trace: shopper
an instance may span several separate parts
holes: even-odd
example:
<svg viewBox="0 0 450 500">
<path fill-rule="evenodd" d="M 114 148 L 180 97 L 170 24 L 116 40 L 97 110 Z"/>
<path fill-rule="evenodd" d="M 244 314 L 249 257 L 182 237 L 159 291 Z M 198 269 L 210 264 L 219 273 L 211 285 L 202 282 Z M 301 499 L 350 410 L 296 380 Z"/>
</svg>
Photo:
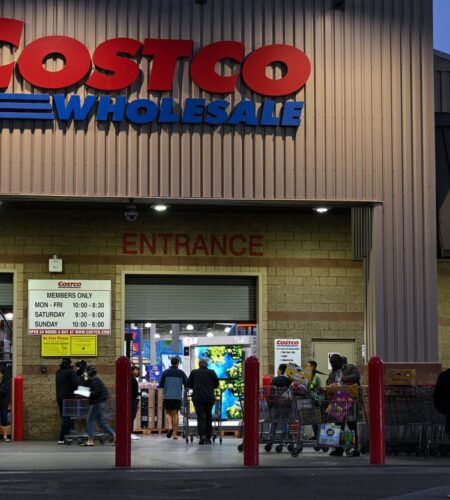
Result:
<svg viewBox="0 0 450 500">
<path fill-rule="evenodd" d="M 63 405 L 64 399 L 70 399 L 74 397 L 74 392 L 79 384 L 79 380 L 72 366 L 71 358 L 67 357 L 63 357 L 60 366 L 61 367 L 57 370 L 55 378 L 56 397 L 61 419 L 61 423 L 58 444 L 64 444 L 66 440 L 65 436 L 70 434 L 71 426 L 71 420 L 70 416 L 64 416 Z"/>
<path fill-rule="evenodd" d="M 8 430 L 10 430 L 8 423 L 8 411 L 11 400 L 11 380 L 8 373 L 6 367 L 2 366 L 0 369 L 0 424 L 2 427 L 3 437 L 3 441 L 10 442 L 10 438 L 8 436 Z"/>
<path fill-rule="evenodd" d="M 94 446 L 94 425 L 96 421 L 100 427 L 105 433 L 109 435 L 114 443 L 115 445 L 115 433 L 112 428 L 108 425 L 105 414 L 107 401 L 109 397 L 108 391 L 105 385 L 98 375 L 95 367 L 89 367 L 87 371 L 89 378 L 89 387 L 90 391 L 89 402 L 89 409 L 87 419 L 87 427 L 88 441 L 82 445 L 90 447 Z"/>
<path fill-rule="evenodd" d="M 309 368 L 311 371 L 311 377 L 309 385 L 310 394 L 312 399 L 317 402 L 321 400 L 321 394 L 322 382 L 319 373 L 323 374 L 317 370 L 317 362 L 313 360 L 308 362 Z M 317 423 L 312 424 L 313 433 L 314 433 L 313 439 L 316 440 L 318 439 L 318 433 L 319 427 Z"/>
<path fill-rule="evenodd" d="M 186 387 L 188 380 L 186 375 L 179 367 L 179 359 L 176 355 L 171 358 L 171 366 L 163 372 L 159 386 L 164 390 L 164 406 L 169 424 L 169 428 L 167 434 L 167 438 L 178 439 L 179 415 L 179 410 L 181 409 L 181 405 L 183 386 Z"/>
<path fill-rule="evenodd" d="M 140 439 L 137 435 L 133 433 L 133 428 L 136 417 L 139 404 L 140 396 L 139 384 L 138 379 L 140 375 L 140 367 L 134 364 L 131 368 L 131 440 L 138 440 Z"/>
<path fill-rule="evenodd" d="M 277 376 L 273 377 L 271 383 L 271 392 L 268 396 L 269 409 L 273 422 L 270 426 L 269 433 L 270 439 L 273 440 L 276 432 L 278 422 L 281 422 L 281 427 L 282 439 L 288 437 L 289 429 L 289 420 L 291 405 L 291 399 L 289 399 L 289 394 L 286 390 L 291 386 L 292 381 L 285 373 L 287 368 L 287 364 L 279 364 L 277 371 Z"/>
<path fill-rule="evenodd" d="M 212 432 L 212 410 L 215 403 L 215 398 L 214 391 L 219 385 L 219 381 L 215 372 L 208 368 L 208 361 L 203 358 L 199 360 L 199 368 L 193 370 L 190 374 L 188 381 L 188 387 L 193 388 L 193 393 L 192 398 L 197 416 L 198 433 L 200 438 L 199 445 L 211 444 Z"/>
<path fill-rule="evenodd" d="M 359 386 L 360 380 L 360 375 L 359 371 L 355 365 L 347 363 L 347 359 L 336 353 L 330 356 L 330 364 L 332 368 L 327 380 L 327 386 L 336 388 L 336 386 L 358 384 Z M 360 456 L 358 449 L 358 441 L 356 415 L 355 417 L 355 421 L 347 421 L 347 425 L 350 431 L 353 431 L 355 436 L 355 448 L 351 450 L 347 453 L 347 456 L 356 457 Z M 339 447 L 330 452 L 330 456 L 342 456 L 344 452 L 343 448 Z M 341 423 L 341 428 L 345 429 L 345 423 Z"/>
</svg>

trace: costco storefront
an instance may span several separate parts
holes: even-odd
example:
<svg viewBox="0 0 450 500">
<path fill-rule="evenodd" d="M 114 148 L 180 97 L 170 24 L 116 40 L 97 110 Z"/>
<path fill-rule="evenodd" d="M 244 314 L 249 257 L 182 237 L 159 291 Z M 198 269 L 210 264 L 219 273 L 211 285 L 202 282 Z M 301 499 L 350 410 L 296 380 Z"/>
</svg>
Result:
<svg viewBox="0 0 450 500">
<path fill-rule="evenodd" d="M 388 361 L 431 362 L 438 361 L 434 146 L 432 14 L 430 1 L 328 0 L 210 0 L 61 2 L 3 1 L 0 7 L 0 185 L 2 229 L 0 236 L 0 292 L 2 319 L 2 361 L 25 378 L 25 437 L 54 437 L 57 418 L 53 378 L 61 353 L 86 358 L 112 383 L 114 360 L 126 350 L 141 363 L 158 364 L 158 338 L 182 353 L 189 365 L 189 348 L 241 342 L 243 351 L 260 355 L 263 373 L 274 372 L 276 339 L 300 340 L 300 359 L 318 358 L 320 370 L 327 371 L 326 353 L 342 351 L 359 364 L 375 353 Z M 157 204 L 169 206 L 165 213 L 152 210 Z M 320 215 L 313 208 L 329 208 Z"/>
</svg>

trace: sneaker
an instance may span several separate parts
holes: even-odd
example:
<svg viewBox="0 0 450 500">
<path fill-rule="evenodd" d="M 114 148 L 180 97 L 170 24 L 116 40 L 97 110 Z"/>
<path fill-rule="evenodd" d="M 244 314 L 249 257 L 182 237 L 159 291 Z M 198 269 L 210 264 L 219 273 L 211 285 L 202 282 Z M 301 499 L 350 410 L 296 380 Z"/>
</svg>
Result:
<svg viewBox="0 0 450 500">
<path fill-rule="evenodd" d="M 167 433 L 166 437 L 170 439 L 172 437 L 173 433 L 173 429 L 170 429 Z"/>
<path fill-rule="evenodd" d="M 58 443 L 58 445 L 64 445 L 65 443 L 65 441 L 63 440 L 59 440 Z"/>
<path fill-rule="evenodd" d="M 131 435 L 131 440 L 140 440 L 140 437 L 136 436 L 138 435 L 132 434 Z"/>
<path fill-rule="evenodd" d="M 358 450 L 354 449 L 352 450 L 350 450 L 347 454 L 348 457 L 360 457 L 360 452 Z"/>
<path fill-rule="evenodd" d="M 7 437 L 6 437 L 2 439 L 4 440 L 2 441 L 6 442 L 10 442 L 11 440 Z"/>
</svg>

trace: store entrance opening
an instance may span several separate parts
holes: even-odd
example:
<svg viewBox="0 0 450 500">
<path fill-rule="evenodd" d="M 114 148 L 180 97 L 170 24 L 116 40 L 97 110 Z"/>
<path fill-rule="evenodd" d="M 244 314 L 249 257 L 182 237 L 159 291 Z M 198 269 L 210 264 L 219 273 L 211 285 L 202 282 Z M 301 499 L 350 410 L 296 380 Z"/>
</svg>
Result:
<svg viewBox="0 0 450 500">
<path fill-rule="evenodd" d="M 224 436 L 237 434 L 241 427 L 243 396 L 243 366 L 246 358 L 251 355 L 257 355 L 256 278 L 177 276 L 131 276 L 126 277 L 126 315 L 124 345 L 124 353 L 130 357 L 132 363 L 139 366 L 141 374 L 140 385 L 142 392 L 141 404 L 134 425 L 134 431 L 146 434 L 160 434 L 167 430 L 168 424 L 163 406 L 163 392 L 158 387 L 162 372 L 170 367 L 173 356 L 179 359 L 179 367 L 189 376 L 191 370 L 198 368 L 200 359 L 206 359 L 209 368 L 215 371 L 219 380 L 217 396 L 219 402 L 213 409 L 217 436 L 221 441 Z M 196 418 L 192 403 L 183 402 L 180 430 L 184 438 L 196 439 Z"/>
</svg>

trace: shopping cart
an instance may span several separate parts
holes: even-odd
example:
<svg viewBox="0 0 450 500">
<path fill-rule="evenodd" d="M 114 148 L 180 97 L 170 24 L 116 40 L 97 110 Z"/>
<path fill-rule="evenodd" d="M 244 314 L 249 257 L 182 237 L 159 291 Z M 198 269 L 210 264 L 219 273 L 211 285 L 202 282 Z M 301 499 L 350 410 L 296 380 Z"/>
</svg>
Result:
<svg viewBox="0 0 450 500">
<path fill-rule="evenodd" d="M 197 417 L 194 404 L 192 400 L 192 390 L 186 389 L 183 395 L 181 409 L 181 413 L 182 419 L 180 429 L 183 437 L 187 443 L 192 443 L 196 435 L 198 438 Z M 215 402 L 212 411 L 212 426 L 213 426 L 211 439 L 214 444 L 217 438 L 222 445 L 222 391 L 219 389 L 215 389 Z"/>
<path fill-rule="evenodd" d="M 71 445 L 74 441 L 81 444 L 87 440 L 88 436 L 86 430 L 86 421 L 89 410 L 89 402 L 87 398 L 76 398 L 72 399 L 63 399 L 63 417 L 69 417 L 72 421 L 72 428 L 70 433 L 66 435 L 64 439 L 66 444 Z M 107 402 L 105 416 L 109 419 L 115 417 L 115 396 L 110 396 Z M 105 434 L 96 432 L 93 437 L 102 444 L 106 443 L 107 438 Z"/>
<path fill-rule="evenodd" d="M 260 444 L 263 444 L 266 452 L 270 452 L 274 446 L 276 453 L 281 453 L 285 446 L 293 457 L 297 457 L 303 449 L 301 434 L 301 428 L 299 415 L 295 397 L 291 389 L 269 386 L 261 389 L 259 406 L 260 414 Z"/>
<path fill-rule="evenodd" d="M 427 426 L 426 403 L 423 397 L 419 393 L 416 387 L 398 386 L 388 386 L 385 391 L 385 427 L 386 453 L 389 455 L 397 455 L 404 452 L 408 455 L 415 454 L 419 456 L 424 453 L 426 438 Z"/>
</svg>

